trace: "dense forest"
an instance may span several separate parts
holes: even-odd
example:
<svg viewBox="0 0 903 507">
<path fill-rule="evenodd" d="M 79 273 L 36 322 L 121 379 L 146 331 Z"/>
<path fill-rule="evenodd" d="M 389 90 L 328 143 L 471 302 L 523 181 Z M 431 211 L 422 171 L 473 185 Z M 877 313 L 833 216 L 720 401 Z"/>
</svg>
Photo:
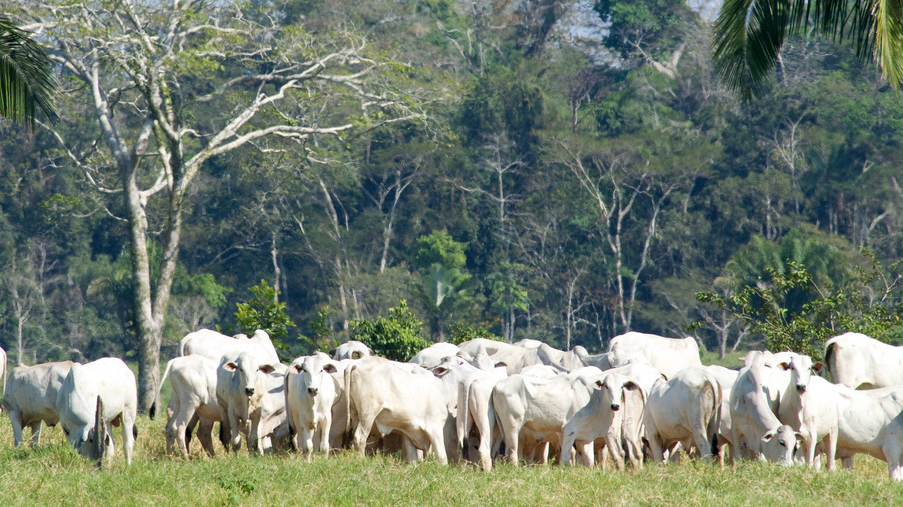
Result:
<svg viewBox="0 0 903 507">
<path fill-rule="evenodd" d="M 188 2 L 125 1 L 27 2 L 3 7 L 20 26 L 33 31 L 54 58 L 60 82 L 60 121 L 29 128 L 3 122 L 0 130 L 0 342 L 12 361 L 88 360 L 107 355 L 138 359 L 174 356 L 179 338 L 203 326 L 237 334 L 236 307 L 273 288 L 292 322 L 283 340 L 294 354 L 350 338 L 354 321 L 374 319 L 405 302 L 432 342 L 488 332 L 509 341 L 532 337 L 564 349 L 579 345 L 599 351 L 616 335 L 632 329 L 675 337 L 694 333 L 703 348 L 723 352 L 759 339 L 748 323 L 731 312 L 695 298 L 700 291 L 728 297 L 786 271 L 790 260 L 806 268 L 821 291 L 847 287 L 872 304 L 899 311 L 893 290 L 903 228 L 901 99 L 872 67 L 859 61 L 850 49 L 815 37 L 789 39 L 771 80 L 751 102 L 742 102 L 720 84 L 710 62 L 712 6 L 652 0 L 550 1 L 437 0 Z"/>
</svg>

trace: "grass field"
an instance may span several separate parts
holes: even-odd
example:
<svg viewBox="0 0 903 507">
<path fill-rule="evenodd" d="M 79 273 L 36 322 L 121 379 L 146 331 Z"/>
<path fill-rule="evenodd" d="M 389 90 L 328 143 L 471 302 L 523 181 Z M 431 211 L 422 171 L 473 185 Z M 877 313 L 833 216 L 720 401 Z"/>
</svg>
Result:
<svg viewBox="0 0 903 507">
<path fill-rule="evenodd" d="M 490 474 L 466 465 L 443 466 L 430 462 L 409 466 L 395 456 L 358 456 L 349 452 L 307 463 L 292 453 L 250 458 L 244 451 L 227 457 L 218 446 L 218 457 L 210 459 L 201 453 L 197 441 L 193 441 L 191 460 L 173 459 L 165 455 L 164 421 L 138 417 L 139 434 L 133 464 L 127 467 L 120 447 L 107 467 L 99 471 L 70 448 L 59 428 L 45 428 L 43 443 L 38 449 L 12 447 L 12 431 L 7 417 L 0 418 L 0 506 L 22 505 L 123 506 L 146 505 L 272 505 L 511 506 L 534 505 L 676 505 L 683 506 L 782 505 L 856 506 L 867 505 L 903 505 L 903 485 L 889 482 L 885 463 L 859 455 L 854 471 L 816 472 L 800 467 L 784 468 L 771 464 L 744 462 L 723 468 L 701 460 L 685 460 L 681 465 L 646 466 L 640 471 L 621 472 L 579 467 L 497 465 Z M 736 365 L 736 354 L 720 363 Z"/>
<path fill-rule="evenodd" d="M 838 505 L 903 505 L 903 485 L 889 482 L 884 462 L 858 456 L 855 471 L 815 472 L 799 467 L 785 469 L 775 465 L 745 462 L 723 468 L 701 460 L 686 460 L 681 465 L 645 466 L 640 472 L 620 472 L 576 467 L 499 465 L 490 474 L 465 465 L 442 466 L 431 462 L 408 466 L 394 456 L 370 456 L 363 458 L 349 452 L 307 463 L 295 455 L 283 454 L 253 458 L 242 454 L 209 459 L 200 455 L 195 441 L 191 460 L 171 459 L 164 454 L 163 420 L 138 419 L 139 437 L 132 466 L 126 466 L 121 450 L 103 470 L 97 470 L 68 447 L 59 428 L 45 429 L 45 442 L 38 448 L 12 449 L 12 432 L 5 416 L 0 421 L 0 505 L 95 505 L 99 506 L 166 505 L 446 505 L 512 506 L 531 505 Z"/>
</svg>

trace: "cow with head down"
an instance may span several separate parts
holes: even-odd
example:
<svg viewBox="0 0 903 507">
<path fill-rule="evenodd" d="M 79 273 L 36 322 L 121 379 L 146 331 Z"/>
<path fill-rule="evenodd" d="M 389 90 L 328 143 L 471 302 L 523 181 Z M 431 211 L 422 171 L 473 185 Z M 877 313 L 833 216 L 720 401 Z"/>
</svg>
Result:
<svg viewBox="0 0 903 507">
<path fill-rule="evenodd" d="M 2 403 L 11 421 L 14 438 L 14 444 L 17 448 L 22 441 L 24 428 L 31 427 L 32 446 L 37 446 L 40 442 L 42 423 L 51 426 L 57 424 L 59 420 L 57 401 L 59 391 L 72 365 L 72 361 L 39 364 L 32 366 L 20 364 L 14 368 L 6 382 Z"/>
<path fill-rule="evenodd" d="M 285 410 L 284 377 L 286 367 L 279 363 L 261 363 L 254 354 L 243 351 L 223 354 L 217 371 L 216 396 L 223 418 L 223 431 L 229 434 L 228 447 L 236 451 L 241 447 L 241 433 L 246 436 L 248 450 L 261 454 L 272 446 L 273 439 L 280 440 L 288 436 L 288 426 Z"/>
<path fill-rule="evenodd" d="M 130 464 L 134 445 L 137 410 L 137 389 L 134 375 L 121 359 L 115 358 L 103 358 L 87 364 L 74 363 L 59 390 L 57 401 L 60 423 L 70 442 L 78 451 L 89 458 L 98 460 L 111 457 L 114 451 L 109 425 L 121 426 L 126 461 Z"/>
<path fill-rule="evenodd" d="M 337 361 L 348 359 L 358 360 L 366 357 L 374 355 L 373 351 L 365 344 L 359 341 L 353 340 L 349 340 L 331 351 L 329 353 L 333 355 L 333 359 Z"/>
<path fill-rule="evenodd" d="M 333 407 L 338 400 L 342 389 L 337 378 L 332 375 L 339 372 L 338 365 L 325 354 L 319 352 L 314 355 L 301 357 L 294 360 L 285 375 L 285 393 L 289 422 L 295 433 L 295 444 L 305 455 L 309 462 L 314 450 L 323 453 L 328 453 L 330 446 L 330 437 L 333 421 Z"/>
</svg>

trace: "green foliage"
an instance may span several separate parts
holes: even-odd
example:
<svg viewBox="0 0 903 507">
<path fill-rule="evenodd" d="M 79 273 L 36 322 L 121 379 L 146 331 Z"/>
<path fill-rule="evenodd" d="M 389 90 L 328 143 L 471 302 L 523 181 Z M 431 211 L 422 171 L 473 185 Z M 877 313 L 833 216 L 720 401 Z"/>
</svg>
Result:
<svg viewBox="0 0 903 507">
<path fill-rule="evenodd" d="M 246 303 L 237 303 L 237 309 L 234 314 L 242 333 L 251 334 L 258 329 L 262 329 L 268 333 L 277 349 L 286 349 L 284 339 L 288 337 L 288 328 L 296 326 L 286 312 L 286 304 L 277 300 L 279 292 L 269 286 L 265 280 L 261 279 L 259 285 L 249 288 L 255 296 Z"/>
<path fill-rule="evenodd" d="M 868 269 L 857 267 L 855 278 L 845 286 L 819 285 L 808 270 L 799 262 L 787 259 L 784 272 L 766 266 L 767 279 L 744 287 L 727 297 L 711 292 L 697 293 L 697 299 L 702 302 L 712 303 L 730 311 L 752 325 L 752 332 L 763 334 L 768 349 L 774 351 L 793 350 L 821 360 L 825 341 L 831 337 L 849 331 L 860 332 L 881 340 L 897 336 L 902 325 L 903 307 L 899 302 L 903 292 L 899 264 L 892 265 L 890 269 L 894 276 L 890 281 L 884 273 L 884 269 L 875 257 L 865 249 L 861 252 L 872 261 Z M 788 297 L 792 292 L 803 293 L 808 301 L 798 310 L 788 309 Z"/>
<path fill-rule="evenodd" d="M 407 361 L 418 352 L 430 344 L 422 336 L 421 329 L 422 325 L 408 307 L 406 301 L 402 300 L 397 307 L 391 309 L 389 318 L 380 317 L 374 321 L 365 319 L 355 319 L 350 322 L 352 339 L 363 342 L 373 350 L 375 354 L 391 359 L 401 361 Z"/>
<path fill-rule="evenodd" d="M 432 265 L 437 264 L 445 267 L 458 269 L 463 268 L 467 260 L 464 252 L 467 247 L 467 243 L 457 242 L 445 230 L 437 230 L 427 235 L 417 238 L 416 247 L 412 261 L 414 265 L 422 270 L 429 269 Z"/>
<path fill-rule="evenodd" d="M 308 343 L 315 351 L 327 352 L 337 347 L 340 343 L 335 337 L 329 323 L 330 318 L 334 312 L 329 305 L 323 305 L 317 312 L 316 318 L 308 322 L 312 332 L 312 337 L 303 336 L 299 336 L 300 341 Z"/>
<path fill-rule="evenodd" d="M 483 338 L 496 341 L 505 341 L 502 337 L 496 335 L 481 325 L 468 324 L 464 322 L 458 322 L 450 327 L 448 334 L 448 342 L 457 345 L 470 340 L 478 338 Z"/>
</svg>

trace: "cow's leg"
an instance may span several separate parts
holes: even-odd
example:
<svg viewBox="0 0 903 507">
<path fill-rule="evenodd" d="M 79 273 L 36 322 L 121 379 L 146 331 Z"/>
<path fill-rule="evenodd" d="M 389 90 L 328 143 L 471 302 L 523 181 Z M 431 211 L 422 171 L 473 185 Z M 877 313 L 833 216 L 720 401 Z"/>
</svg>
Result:
<svg viewBox="0 0 903 507">
<path fill-rule="evenodd" d="M 578 442 L 580 441 L 575 442 L 578 454 L 582 459 L 581 460 L 584 465 L 590 468 L 594 466 L 594 454 L 595 454 L 593 441 L 591 440 L 583 443 Z M 562 460 L 564 456 L 563 452 L 564 450 L 564 446 L 562 449 Z"/>
<path fill-rule="evenodd" d="M 330 447 L 329 436 L 331 431 L 332 421 L 331 411 L 327 409 L 327 410 L 323 415 L 320 423 L 318 435 L 319 439 L 318 443 L 318 451 L 328 455 Z"/>
<path fill-rule="evenodd" d="M 214 456 L 214 449 L 212 441 L 212 434 L 214 421 L 205 417 L 200 418 L 197 436 L 203 448 L 211 458 Z"/>
<path fill-rule="evenodd" d="M 827 436 L 827 449 L 826 453 L 827 457 L 826 463 L 826 467 L 828 471 L 834 471 L 836 467 L 835 459 L 838 435 L 838 431 L 835 427 Z"/>
<path fill-rule="evenodd" d="M 375 419 L 375 415 L 365 411 L 358 410 L 357 421 L 352 440 L 352 447 L 362 455 L 364 455 L 366 451 L 366 446 L 367 440 L 372 430 Z"/>
<path fill-rule="evenodd" d="M 306 459 L 309 463 L 311 461 L 311 457 L 314 447 L 313 436 L 316 430 L 314 425 L 305 421 L 301 423 L 298 439 L 300 444 L 300 448 Z"/>
<path fill-rule="evenodd" d="M 647 425 L 646 432 L 647 441 L 649 442 L 652 460 L 657 463 L 665 463 L 663 444 L 655 428 L 648 424 Z"/>
<path fill-rule="evenodd" d="M 13 431 L 14 437 L 14 447 L 18 447 L 21 443 L 23 439 L 23 428 L 20 415 L 18 411 L 9 411 L 9 416 L 11 423 Z M 32 437 L 34 440 L 34 432 Z"/>
<path fill-rule="evenodd" d="M 131 461 L 135 442 L 134 429 L 135 421 L 133 417 L 128 414 L 121 414 L 122 437 L 124 452 L 127 464 L 131 464 Z"/>
<path fill-rule="evenodd" d="M 42 429 L 42 420 L 30 425 L 31 433 L 32 433 L 31 444 L 32 447 L 36 447 L 39 446 Z"/>
<path fill-rule="evenodd" d="M 435 454 L 439 462 L 444 465 L 448 462 L 445 443 L 444 426 L 444 422 L 443 425 L 438 425 L 430 430 L 429 437 L 431 449 L 431 453 Z"/>
<path fill-rule="evenodd" d="M 502 427 L 503 437 L 507 450 L 507 456 L 509 461 L 515 466 L 519 466 L 518 455 L 518 451 L 521 425 L 519 420 L 510 420 L 501 416 L 500 421 Z"/>
</svg>

